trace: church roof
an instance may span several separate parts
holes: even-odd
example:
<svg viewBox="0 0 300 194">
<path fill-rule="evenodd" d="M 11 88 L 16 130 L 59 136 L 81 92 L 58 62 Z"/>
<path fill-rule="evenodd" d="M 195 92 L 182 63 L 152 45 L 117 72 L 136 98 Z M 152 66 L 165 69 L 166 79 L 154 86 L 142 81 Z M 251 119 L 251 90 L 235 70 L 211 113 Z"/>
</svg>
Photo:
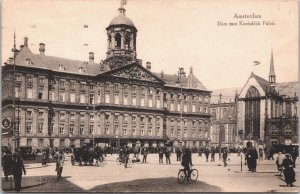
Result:
<svg viewBox="0 0 300 194">
<path fill-rule="evenodd" d="M 270 92 L 272 93 L 276 93 L 276 92 L 272 86 L 271 88 L 271 83 L 263 78 L 258 76 L 259 75 L 255 75 L 252 71 L 251 76 L 253 76 L 255 78 L 265 92 L 266 93 Z"/>
<path fill-rule="evenodd" d="M 287 82 L 277 83 L 275 86 L 276 89 L 279 93 L 279 95 L 286 95 L 286 97 L 290 97 L 295 96 L 295 93 L 297 97 L 298 96 L 299 82 L 297 81 L 294 82 Z"/>
</svg>

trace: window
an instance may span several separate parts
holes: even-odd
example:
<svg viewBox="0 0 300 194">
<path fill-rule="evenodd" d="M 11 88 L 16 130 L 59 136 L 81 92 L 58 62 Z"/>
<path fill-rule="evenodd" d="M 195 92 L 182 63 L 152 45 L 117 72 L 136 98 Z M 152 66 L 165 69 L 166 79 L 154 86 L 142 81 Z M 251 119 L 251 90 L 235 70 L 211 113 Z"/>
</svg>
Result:
<svg viewBox="0 0 300 194">
<path fill-rule="evenodd" d="M 64 92 L 60 92 L 59 97 L 59 101 L 64 102 L 65 102 L 65 93 Z"/>
<path fill-rule="evenodd" d="M 132 135 L 134 135 L 135 137 L 136 133 L 136 126 L 132 126 Z"/>
<path fill-rule="evenodd" d="M 85 103 L 85 94 L 80 94 L 80 103 Z"/>
<path fill-rule="evenodd" d="M 33 93 L 32 88 L 27 88 L 27 97 L 28 99 L 32 99 L 33 97 Z"/>
<path fill-rule="evenodd" d="M 30 122 L 26 123 L 26 133 L 32 133 L 32 124 L 33 123 Z"/>
<path fill-rule="evenodd" d="M 109 93 L 105 93 L 105 103 L 110 103 L 110 94 Z"/>
<path fill-rule="evenodd" d="M 114 103 L 118 105 L 119 103 L 119 96 L 120 95 L 116 94 L 114 96 Z"/>
<path fill-rule="evenodd" d="M 171 94 L 170 97 L 172 99 L 174 99 L 174 94 Z"/>
<path fill-rule="evenodd" d="M 54 91 L 49 91 L 49 99 L 50 101 L 54 101 L 55 100 Z"/>
<path fill-rule="evenodd" d="M 80 89 L 85 89 L 85 83 L 80 83 Z"/>
<path fill-rule="evenodd" d="M 145 105 L 145 99 L 146 98 L 142 97 L 140 103 L 143 108 Z"/>
<path fill-rule="evenodd" d="M 22 81 L 22 76 L 20 75 L 16 75 L 16 81 Z"/>
<path fill-rule="evenodd" d="M 70 124 L 69 130 L 69 134 L 74 134 L 74 129 L 75 125 L 74 124 Z"/>
<path fill-rule="evenodd" d="M 161 106 L 160 99 L 157 99 L 156 102 L 156 108 L 161 108 Z"/>
<path fill-rule="evenodd" d="M 193 103 L 192 108 L 192 112 L 196 112 L 196 107 Z"/>
<path fill-rule="evenodd" d="M 189 122 L 185 121 L 184 122 L 184 126 L 187 126 L 187 123 Z"/>
<path fill-rule="evenodd" d="M 184 135 L 182 136 L 187 137 L 187 129 L 184 129 Z"/>
<path fill-rule="evenodd" d="M 116 135 L 118 134 L 119 130 L 119 125 L 114 125 L 113 134 Z"/>
<path fill-rule="evenodd" d="M 42 118 L 44 116 L 44 112 L 40 111 L 38 113 L 38 117 Z"/>
<path fill-rule="evenodd" d="M 145 118 L 144 120 L 145 117 L 141 116 L 143 117 L 140 117 L 140 121 L 143 122 L 144 122 Z"/>
<path fill-rule="evenodd" d="M 64 88 L 65 86 L 65 81 L 60 81 L 59 84 L 60 88 Z"/>
<path fill-rule="evenodd" d="M 33 77 L 32 76 L 28 76 L 27 79 L 28 84 L 29 83 L 33 83 Z"/>
<path fill-rule="evenodd" d="M 123 99 L 123 103 L 124 105 L 128 105 L 128 96 L 126 94 Z"/>
<path fill-rule="evenodd" d="M 149 123 L 152 123 L 152 117 L 149 117 L 148 120 Z"/>
<path fill-rule="evenodd" d="M 70 82 L 70 89 L 75 89 L 75 82 Z"/>
<path fill-rule="evenodd" d="M 135 106 L 136 106 L 136 97 L 132 97 L 132 105 Z"/>
<path fill-rule="evenodd" d="M 61 118 L 59 119 L 65 119 L 65 113 L 60 113 L 59 117 Z"/>
<path fill-rule="evenodd" d="M 38 133 L 42 133 L 43 131 L 43 123 L 38 123 Z"/>
<path fill-rule="evenodd" d="M 196 100 L 196 96 L 192 96 L 192 100 Z"/>
<path fill-rule="evenodd" d="M 271 139 L 271 143 L 272 145 L 276 145 L 277 143 L 277 139 Z"/>
<path fill-rule="evenodd" d="M 29 111 L 29 109 L 26 113 L 26 117 L 32 117 L 32 111 Z"/>
<path fill-rule="evenodd" d="M 289 124 L 288 123 L 285 127 L 285 135 L 291 135 L 292 134 L 291 125 Z"/>
<path fill-rule="evenodd" d="M 65 140 L 64 139 L 60 139 L 60 146 L 64 146 L 64 144 Z"/>
<path fill-rule="evenodd" d="M 127 125 L 123 125 L 123 135 L 127 135 Z"/>
<path fill-rule="evenodd" d="M 158 96 L 160 94 L 160 90 L 157 90 L 156 93 Z"/>
<path fill-rule="evenodd" d="M 62 124 L 59 128 L 59 132 L 60 134 L 64 134 L 64 126 Z"/>
<path fill-rule="evenodd" d="M 27 146 L 32 146 L 32 139 L 27 139 Z"/>
<path fill-rule="evenodd" d="M 187 104 L 184 104 L 184 112 L 187 112 Z"/>
<path fill-rule="evenodd" d="M 177 137 L 180 137 L 180 129 L 177 129 Z"/>
<path fill-rule="evenodd" d="M 128 116 L 126 115 L 124 115 L 124 117 L 123 121 L 126 122 L 128 121 Z"/>
<path fill-rule="evenodd" d="M 81 124 L 79 130 L 79 134 L 82 135 L 84 134 L 84 125 Z"/>
<path fill-rule="evenodd" d="M 136 121 L 136 116 L 132 116 L 132 121 Z"/>
<path fill-rule="evenodd" d="M 53 134 L 54 124 L 55 123 L 50 123 L 50 126 L 48 134 L 49 132 L 49 135 Z"/>
<path fill-rule="evenodd" d="M 70 119 L 73 120 L 75 120 L 75 114 L 73 113 L 70 114 Z"/>
<path fill-rule="evenodd" d="M 156 128 L 156 135 L 159 136 L 160 134 L 160 127 L 158 125 Z"/>
<path fill-rule="evenodd" d="M 140 135 L 143 136 L 144 136 L 144 128 L 145 127 L 141 126 L 140 131 Z"/>
<path fill-rule="evenodd" d="M 89 130 L 90 134 L 94 134 L 94 125 L 90 125 L 90 126 Z"/>
<path fill-rule="evenodd" d="M 94 104 L 94 94 L 90 94 L 90 100 L 89 98 L 90 102 L 89 100 L 90 104 Z"/>
<path fill-rule="evenodd" d="M 19 87 L 15 87 L 15 97 L 18 98 L 20 97 L 20 88 Z"/>
<path fill-rule="evenodd" d="M 205 102 L 208 102 L 209 101 L 209 97 L 207 96 L 205 96 Z"/>
<path fill-rule="evenodd" d="M 104 134 L 107 134 L 105 135 L 109 134 L 109 125 L 107 124 L 105 124 Z"/>
<path fill-rule="evenodd" d="M 115 84 L 114 87 L 115 91 L 118 92 L 119 90 L 119 84 Z"/>
<path fill-rule="evenodd" d="M 174 111 L 174 104 L 175 103 L 171 102 L 171 111 Z"/>
<path fill-rule="evenodd" d="M 70 102 L 76 103 L 75 102 L 75 93 L 71 93 L 70 96 Z"/>
<path fill-rule="evenodd" d="M 177 111 L 181 111 L 181 107 L 179 102 L 177 105 Z"/>
<path fill-rule="evenodd" d="M 172 127 L 171 132 L 171 137 L 174 137 L 174 129 Z"/>
<path fill-rule="evenodd" d="M 43 90 L 40 90 L 38 93 L 38 99 L 43 99 Z"/>
<path fill-rule="evenodd" d="M 44 139 L 38 139 L 38 145 L 39 147 L 43 147 L 44 145 Z"/>
<path fill-rule="evenodd" d="M 149 90 L 149 94 L 152 94 L 153 92 L 150 88 Z"/>
<path fill-rule="evenodd" d="M 108 114 L 106 114 L 105 117 L 106 120 L 109 120 L 110 115 Z"/>
<path fill-rule="evenodd" d="M 84 114 L 80 114 L 80 119 L 84 119 L 85 117 L 85 115 Z"/>
<path fill-rule="evenodd" d="M 185 94 L 184 96 L 184 100 L 187 100 L 187 96 Z"/>
<path fill-rule="evenodd" d="M 94 114 L 90 114 L 90 120 L 94 120 Z"/>
<path fill-rule="evenodd" d="M 115 36 L 115 48 L 117 49 L 121 49 L 121 37 L 120 33 L 117 33 Z"/>
<path fill-rule="evenodd" d="M 149 107 L 153 107 L 153 101 L 150 97 L 149 102 Z"/>
<path fill-rule="evenodd" d="M 90 90 L 93 90 L 94 88 L 94 86 L 92 85 L 90 85 Z"/>
<path fill-rule="evenodd" d="M 148 129 L 148 136 L 152 136 L 152 128 L 150 126 Z"/>
<path fill-rule="evenodd" d="M 271 134 L 273 135 L 277 135 L 278 131 L 276 125 L 272 125 L 271 128 Z"/>
</svg>

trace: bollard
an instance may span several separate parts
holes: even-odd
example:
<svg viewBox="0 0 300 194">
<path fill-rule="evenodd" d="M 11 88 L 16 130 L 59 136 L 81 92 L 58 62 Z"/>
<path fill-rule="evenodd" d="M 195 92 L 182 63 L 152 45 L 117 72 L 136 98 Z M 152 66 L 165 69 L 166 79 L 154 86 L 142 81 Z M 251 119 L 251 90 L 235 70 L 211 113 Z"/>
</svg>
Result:
<svg viewBox="0 0 300 194">
<path fill-rule="evenodd" d="M 240 155 L 241 157 L 241 172 L 242 170 L 242 155 Z"/>
</svg>

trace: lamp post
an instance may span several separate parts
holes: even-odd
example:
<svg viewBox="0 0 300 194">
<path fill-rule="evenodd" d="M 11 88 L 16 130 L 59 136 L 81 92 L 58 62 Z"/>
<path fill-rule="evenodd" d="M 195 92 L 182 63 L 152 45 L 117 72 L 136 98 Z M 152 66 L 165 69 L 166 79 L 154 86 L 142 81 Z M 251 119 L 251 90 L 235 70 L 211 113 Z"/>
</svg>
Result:
<svg viewBox="0 0 300 194">
<path fill-rule="evenodd" d="M 222 124 L 221 111 L 221 102 L 222 94 L 220 94 L 219 97 L 219 159 L 221 159 L 221 140 L 222 130 L 221 132 L 222 128 Z"/>
</svg>

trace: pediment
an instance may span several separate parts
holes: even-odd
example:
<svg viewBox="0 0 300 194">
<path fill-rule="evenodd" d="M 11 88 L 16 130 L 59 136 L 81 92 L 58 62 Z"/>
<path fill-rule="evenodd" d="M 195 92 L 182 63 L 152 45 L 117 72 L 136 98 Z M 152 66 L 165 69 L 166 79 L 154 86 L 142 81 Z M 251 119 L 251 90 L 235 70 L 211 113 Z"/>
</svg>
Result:
<svg viewBox="0 0 300 194">
<path fill-rule="evenodd" d="M 138 80 L 154 82 L 163 83 L 164 81 L 145 68 L 138 64 L 131 64 L 113 70 L 107 73 L 112 76 L 117 77 L 130 79 L 134 79 Z"/>
</svg>

